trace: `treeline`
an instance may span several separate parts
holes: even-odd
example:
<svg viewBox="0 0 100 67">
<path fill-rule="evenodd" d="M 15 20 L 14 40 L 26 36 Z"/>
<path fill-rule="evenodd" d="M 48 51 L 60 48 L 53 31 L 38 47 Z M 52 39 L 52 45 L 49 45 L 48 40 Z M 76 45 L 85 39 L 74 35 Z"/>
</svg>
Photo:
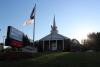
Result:
<svg viewBox="0 0 100 67">
<path fill-rule="evenodd" d="M 87 35 L 87 39 L 84 39 L 82 42 L 82 44 L 84 48 L 84 50 L 89 50 L 96 51 L 100 51 L 100 32 L 95 32 L 97 33 L 94 32 L 92 33 L 91 33 Z"/>
</svg>

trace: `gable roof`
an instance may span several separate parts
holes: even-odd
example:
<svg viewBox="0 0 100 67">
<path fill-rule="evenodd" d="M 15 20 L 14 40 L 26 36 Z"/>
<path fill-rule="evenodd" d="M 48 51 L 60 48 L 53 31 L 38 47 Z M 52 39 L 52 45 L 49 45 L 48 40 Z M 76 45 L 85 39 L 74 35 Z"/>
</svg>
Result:
<svg viewBox="0 0 100 67">
<path fill-rule="evenodd" d="M 59 40 L 70 39 L 66 37 L 57 33 L 52 33 L 40 39 L 41 40 Z"/>
</svg>

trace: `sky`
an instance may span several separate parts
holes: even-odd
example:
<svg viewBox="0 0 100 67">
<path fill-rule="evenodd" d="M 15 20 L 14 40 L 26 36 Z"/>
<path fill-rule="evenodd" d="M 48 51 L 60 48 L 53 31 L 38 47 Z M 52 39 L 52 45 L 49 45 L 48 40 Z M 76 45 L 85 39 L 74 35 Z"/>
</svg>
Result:
<svg viewBox="0 0 100 67">
<path fill-rule="evenodd" d="M 32 10 L 36 2 L 36 27 L 35 36 L 35 40 L 38 40 L 45 36 L 49 34 L 51 30 L 51 26 L 53 23 L 53 18 L 55 14 L 56 23 L 59 34 L 61 34 L 67 37 L 72 39 L 74 38 L 80 41 L 80 43 L 82 39 L 86 38 L 87 34 L 91 33 L 92 32 L 100 32 L 100 0 L 0 0 L 0 30 L 1 28 L 0 35 L 0 42 L 3 42 L 3 36 L 6 36 L 7 34 L 7 26 L 12 26 L 18 29 L 29 36 L 32 40 L 33 34 L 33 24 L 29 25 L 23 26 L 24 21 L 28 19 L 30 16 Z"/>
</svg>

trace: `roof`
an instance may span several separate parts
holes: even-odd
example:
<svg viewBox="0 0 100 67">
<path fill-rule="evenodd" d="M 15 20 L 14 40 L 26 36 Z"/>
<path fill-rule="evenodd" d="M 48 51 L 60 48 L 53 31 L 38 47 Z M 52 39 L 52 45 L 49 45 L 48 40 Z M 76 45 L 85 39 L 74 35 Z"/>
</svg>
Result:
<svg viewBox="0 0 100 67">
<path fill-rule="evenodd" d="M 51 34 L 50 34 L 40 39 L 41 40 L 59 40 L 70 39 L 66 37 L 57 33 L 53 33 Z"/>
</svg>

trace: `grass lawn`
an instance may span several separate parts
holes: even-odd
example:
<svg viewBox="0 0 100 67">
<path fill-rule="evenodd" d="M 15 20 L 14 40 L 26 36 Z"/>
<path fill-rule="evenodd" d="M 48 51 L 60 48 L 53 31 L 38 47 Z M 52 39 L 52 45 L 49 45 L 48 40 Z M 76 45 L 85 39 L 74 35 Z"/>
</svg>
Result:
<svg viewBox="0 0 100 67">
<path fill-rule="evenodd" d="M 25 59 L 13 61 L 0 61 L 0 67 L 100 67 L 100 53 L 78 53 L 64 52 L 54 52 L 52 53 L 48 53 L 44 54 L 46 53 L 40 54 L 42 53 L 39 54 L 38 52 L 38 56 L 35 54 L 33 54 L 33 56 L 37 56 L 29 59 Z"/>
</svg>

